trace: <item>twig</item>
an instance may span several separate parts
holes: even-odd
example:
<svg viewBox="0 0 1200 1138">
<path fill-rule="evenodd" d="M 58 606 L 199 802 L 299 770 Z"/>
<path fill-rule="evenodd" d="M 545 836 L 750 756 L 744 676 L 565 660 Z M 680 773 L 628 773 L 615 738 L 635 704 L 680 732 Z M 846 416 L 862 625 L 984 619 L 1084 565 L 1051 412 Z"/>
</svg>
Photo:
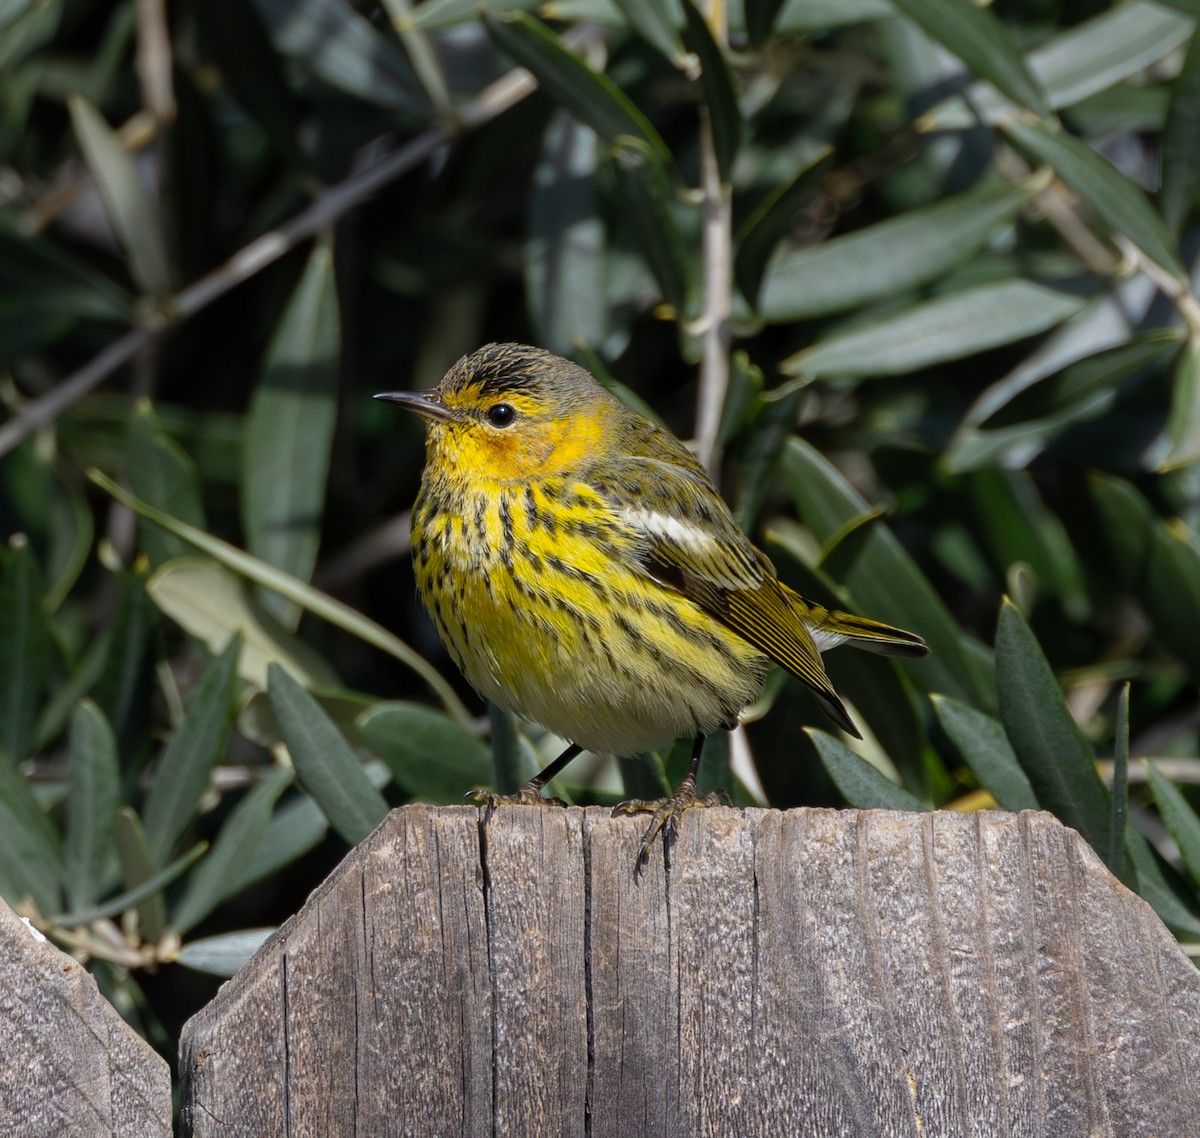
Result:
<svg viewBox="0 0 1200 1138">
<path fill-rule="evenodd" d="M 145 323 L 125 333 L 81 368 L 0 428 L 0 457 L 7 453 L 35 430 L 50 421 L 149 344 L 291 250 L 379 192 L 384 186 L 421 163 L 456 136 L 451 127 L 440 125 L 427 130 L 380 160 L 320 194 L 311 204 L 285 224 L 249 243 L 222 265 L 185 288 L 148 315 Z M 536 90 L 536 81 L 530 73 L 519 67 L 501 77 L 463 107 L 458 119 L 465 129 L 491 121 Z M 564 38 L 577 49 L 598 32 L 592 28 Z"/>
<path fill-rule="evenodd" d="M 717 158 L 711 120 L 705 113 L 700 122 L 700 169 L 704 211 L 702 247 L 704 291 L 703 314 L 699 323 L 702 330 L 702 349 L 696 423 L 696 453 L 700 461 L 711 471 L 717 459 L 717 438 L 729 380 L 730 321 L 733 283 L 731 193 L 722 180 Z M 723 45 L 727 38 L 725 0 L 708 0 L 707 17 L 716 43 Z"/>
</svg>

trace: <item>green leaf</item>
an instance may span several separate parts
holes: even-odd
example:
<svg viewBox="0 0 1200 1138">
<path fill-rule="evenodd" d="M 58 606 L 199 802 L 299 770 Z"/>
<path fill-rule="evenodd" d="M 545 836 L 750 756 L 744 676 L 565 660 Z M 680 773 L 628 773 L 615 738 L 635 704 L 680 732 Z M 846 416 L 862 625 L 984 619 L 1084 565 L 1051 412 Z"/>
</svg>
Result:
<svg viewBox="0 0 1200 1138">
<path fill-rule="evenodd" d="M 0 292 L 19 297 L 20 305 L 84 319 L 119 322 L 127 322 L 132 314 L 130 298 L 120 287 L 85 264 L 66 253 L 46 238 L 35 239 L 0 225 Z"/>
<path fill-rule="evenodd" d="M 905 673 L 924 690 L 944 692 L 986 709 L 994 703 L 994 683 L 989 664 L 983 664 L 934 588 L 892 532 L 882 524 L 862 525 L 857 540 L 843 540 L 826 556 L 824 568 L 833 579 L 846 586 L 857 610 L 919 633 L 931 647 L 930 656 L 904 661 Z M 787 443 L 781 458 L 780 473 L 801 517 L 823 546 L 871 513 L 869 506 L 837 470 L 810 445 L 794 438 Z"/>
<path fill-rule="evenodd" d="M 1172 782 L 1159 772 L 1152 762 L 1143 762 L 1151 790 L 1163 822 L 1179 849 L 1181 858 L 1194 883 L 1200 887 L 1200 818 L 1184 796 Z"/>
<path fill-rule="evenodd" d="M 279 769 L 271 772 L 235 806 L 222 826 L 208 853 L 189 877 L 186 888 L 171 916 L 170 927 L 181 934 L 185 934 L 206 917 L 223 901 L 237 893 L 237 876 L 259 845 L 270 821 L 275 802 L 291 782 L 292 771 Z"/>
<path fill-rule="evenodd" d="M 487 746 L 439 712 L 421 705 L 399 701 L 377 704 L 361 715 L 357 722 L 364 741 L 390 768 L 397 783 L 418 800 L 436 803 L 458 803 L 468 788 L 488 784 L 491 777 L 491 758 Z"/>
<path fill-rule="evenodd" d="M 118 749 L 124 767 L 131 770 L 145 753 L 149 737 L 147 726 L 150 701 L 154 683 L 154 664 L 151 643 L 158 629 L 158 614 L 145 592 L 145 574 L 140 572 L 118 574 L 120 594 L 116 618 L 111 626 L 103 669 L 91 694 L 116 732 Z"/>
<path fill-rule="evenodd" d="M 666 145 L 645 116 L 609 77 L 592 69 L 541 22 L 522 12 L 508 12 L 500 17 L 484 12 L 484 22 L 496 44 L 532 73 L 547 96 L 592 128 L 606 142 L 613 144 L 629 136 L 647 145 L 665 168 L 671 168 L 671 154 Z"/>
<path fill-rule="evenodd" d="M 1128 807 L 1129 716 L 1130 685 L 1127 680 L 1120 687 L 1115 732 L 1113 772 L 1110 795 L 1111 807 L 1109 834 L 1109 845 L 1106 858 L 1110 871 L 1117 875 L 1121 872 L 1124 850 L 1126 846 Z"/>
<path fill-rule="evenodd" d="M 783 7 L 776 20 L 775 31 L 777 35 L 799 32 L 822 32 L 843 25 L 895 17 L 895 10 L 888 0 L 785 0 Z"/>
<path fill-rule="evenodd" d="M 182 721 L 173 733 L 159 759 L 146 800 L 143 815 L 148 849 L 155 868 L 163 866 L 182 834 L 197 815 L 199 801 L 209 784 L 213 768 L 223 757 L 233 720 L 237 662 L 241 647 L 241 636 L 234 636 L 217 659 L 210 662 Z"/>
<path fill-rule="evenodd" d="M 1192 677 L 1200 676 L 1200 642 L 1194 632 L 1200 625 L 1200 556 L 1185 537 L 1175 533 L 1156 516 L 1149 503 L 1129 484 L 1110 476 L 1092 475 L 1091 490 L 1116 571 L 1124 583 L 1134 592 L 1154 626 L 1155 633 L 1187 666 Z"/>
<path fill-rule="evenodd" d="M 557 353 L 570 356 L 577 343 L 596 346 L 604 342 L 610 321 L 605 293 L 605 226 L 599 214 L 594 182 L 597 154 L 596 133 L 561 110 L 555 112 L 544 134 L 540 158 L 534 172 L 528 212 L 529 239 L 524 249 L 527 308 L 536 330 L 536 342 Z"/>
<path fill-rule="evenodd" d="M 1161 175 L 1160 204 L 1167 223 L 1173 233 L 1179 234 L 1196 204 L 1200 189 L 1200 156 L 1195 141 L 1200 131 L 1200 36 L 1193 36 L 1178 77 L 1173 87 L 1166 125 L 1161 140 Z"/>
<path fill-rule="evenodd" d="M 268 696 L 303 787 L 313 797 L 333 826 L 348 844 L 355 845 L 369 834 L 388 812 L 387 803 L 370 782 L 345 739 L 313 698 L 280 665 L 272 663 L 269 669 Z"/>
<path fill-rule="evenodd" d="M 77 706 L 71 718 L 69 743 L 70 755 L 67 807 L 66 879 L 68 900 L 72 909 L 84 908 L 95 902 L 104 884 L 106 870 L 113 852 L 113 838 L 120 792 L 115 734 L 99 709 L 91 700 L 83 700 Z"/>
<path fill-rule="evenodd" d="M 34 553 L 22 536 L 12 538 L 7 557 L 3 558 L 3 579 L 0 583 L 0 747 L 15 763 L 24 760 L 32 751 L 37 716 L 54 662 L 54 650 L 43 606 L 44 587 Z"/>
<path fill-rule="evenodd" d="M 1026 65 L 1054 110 L 1076 106 L 1084 100 L 1111 90 L 1126 80 L 1141 78 L 1143 71 L 1176 50 L 1190 35 L 1194 24 L 1154 3 L 1135 0 L 1113 7 L 1050 38 L 1026 54 Z M 971 129 L 981 120 L 991 125 L 1013 115 L 1014 105 L 986 84 L 974 84 L 965 97 L 954 95 L 921 118 L 922 130 Z M 1127 90 L 1120 93 L 1119 101 L 1127 106 L 1139 92 Z M 1078 111 L 1071 117 L 1078 122 Z"/>
<path fill-rule="evenodd" d="M 176 958 L 176 962 L 194 970 L 225 978 L 233 976 L 275 932 L 274 928 L 241 930 L 192 941 L 182 946 Z"/>
<path fill-rule="evenodd" d="M 1057 681 L 1035 637 L 1014 605 L 1006 599 L 1001 607 L 996 644 L 996 667 L 1001 719 L 1017 757 L 1042 808 L 1050 810 L 1066 824 L 1078 830 L 1094 849 L 1101 852 L 1107 849 L 1110 820 L 1110 797 L 1096 770 L 1092 749 L 1073 721 Z"/>
<path fill-rule="evenodd" d="M 1021 149 L 1038 161 L 1050 165 L 1068 186 L 1088 202 L 1108 227 L 1124 235 L 1153 261 L 1181 280 L 1187 279 L 1171 232 L 1139 187 L 1085 143 L 1048 124 L 1014 119 L 1001 123 L 1003 129 Z"/>
<path fill-rule="evenodd" d="M 761 292 L 760 313 L 767 322 L 786 322 L 826 315 L 888 298 L 935 280 L 973 255 L 1014 220 L 1042 180 L 1032 178 L 1016 188 L 1001 184 L 951 198 L 804 249 L 779 252 L 768 265 Z"/>
<path fill-rule="evenodd" d="M 1200 937 L 1200 917 L 1195 910 L 1194 902 L 1182 898 L 1180 890 L 1168 878 L 1163 866 L 1147 840 L 1138 830 L 1129 827 L 1126 836 L 1127 866 L 1131 867 L 1136 875 L 1137 891 L 1154 909 L 1160 919 L 1178 934 L 1193 939 Z"/>
<path fill-rule="evenodd" d="M 973 707 L 947 696 L 934 694 L 931 699 L 939 722 L 980 784 L 992 794 L 999 806 L 1009 811 L 1037 810 L 1039 803 L 1000 722 Z"/>
<path fill-rule="evenodd" d="M 744 15 L 747 34 L 752 47 L 759 47 L 770 35 L 782 9 L 785 5 L 785 0 L 749 0 L 744 6 Z"/>
<path fill-rule="evenodd" d="M 335 420 L 340 330 L 331 245 L 323 240 L 314 247 L 306 268 L 275 331 L 247 418 L 243 463 L 242 513 L 250 553 L 301 579 L 308 579 L 316 560 Z M 299 618 L 299 607 L 270 592 L 263 602 L 286 627 L 294 628 Z"/>
<path fill-rule="evenodd" d="M 800 163 L 800 167 L 789 180 L 782 183 L 745 222 L 735 238 L 735 276 L 738 287 L 754 308 L 759 309 L 759 295 L 769 259 L 780 240 L 791 231 L 797 214 L 819 193 L 821 180 L 832 166 L 833 148 L 827 144 L 813 148 Z"/>
<path fill-rule="evenodd" d="M 115 830 L 116 846 L 125 890 L 102 907 L 90 907 L 82 911 L 73 911 L 63 923 L 85 924 L 88 920 L 123 912 L 126 908 L 137 908 L 141 935 L 148 941 L 157 941 L 165 928 L 165 904 L 161 891 L 187 869 L 189 854 L 163 869 L 152 858 L 140 818 L 134 808 L 126 806 L 118 811 Z M 198 857 L 200 852 L 192 851 Z"/>
<path fill-rule="evenodd" d="M 687 250 L 672 213 L 672 193 L 666 170 L 652 147 L 635 138 L 626 137 L 614 145 L 611 152 L 623 205 L 622 220 L 632 231 L 641 254 L 653 273 L 664 299 L 681 319 L 687 315 L 692 284 L 692 269 Z"/>
<path fill-rule="evenodd" d="M 13 907 L 29 896 L 42 914 L 52 913 L 59 905 L 64 874 L 62 854 L 54 827 L 35 799 L 27 783 L 10 757 L 0 752 L 0 892 Z"/>
<path fill-rule="evenodd" d="M 697 9 L 692 0 L 681 0 L 685 21 L 683 32 L 684 45 L 700 60 L 704 105 L 712 129 L 714 149 L 722 182 L 727 185 L 731 182 L 733 165 L 741 143 L 742 131 L 742 117 L 728 63 L 705 18 Z"/>
<path fill-rule="evenodd" d="M 172 285 L 164 231 L 158 212 L 139 179 L 133 160 L 116 135 L 92 104 L 80 95 L 73 95 L 68 100 L 72 124 L 83 155 L 95 180 L 112 225 L 129 257 L 130 272 L 143 291 L 153 297 L 165 297 L 170 293 Z"/>
<path fill-rule="evenodd" d="M 377 32 L 366 19 L 343 0 L 253 0 L 279 52 L 293 58 L 334 87 L 374 105 L 424 118 L 430 109 L 404 53 L 396 43 Z"/>
<path fill-rule="evenodd" d="M 1197 461 L 1200 457 L 1200 336 L 1189 340 L 1179 358 L 1174 371 L 1170 414 L 1166 430 L 1169 446 L 1167 454 L 1159 464 L 1159 470 L 1163 472 Z"/>
<path fill-rule="evenodd" d="M 273 815 L 258 845 L 239 872 L 234 875 L 233 892 L 237 893 L 287 866 L 319 846 L 329 833 L 329 821 L 316 803 L 306 795 L 297 795 L 283 804 Z M 388 773 L 382 764 L 378 764 L 380 770 Z"/>
<path fill-rule="evenodd" d="M 265 610 L 255 604 L 240 581 L 215 563 L 199 559 L 184 558 L 161 565 L 147 581 L 146 589 L 153 602 L 183 629 L 203 642 L 214 655 L 222 651 L 236 633 L 244 639 L 238 666 L 239 677 L 262 691 L 267 685 L 267 667 L 272 661 L 279 662 L 306 684 L 337 686 L 337 678 L 327 663 L 302 640 L 283 629 Z"/>
<path fill-rule="evenodd" d="M 814 744 L 827 772 L 850 806 L 859 809 L 882 809 L 926 812 L 929 808 L 909 792 L 887 778 L 874 767 L 831 735 L 815 728 L 805 728 L 806 733 Z"/>
<path fill-rule="evenodd" d="M 629 26 L 677 66 L 683 63 L 684 51 L 680 33 L 684 18 L 679 0 L 614 0 Z M 686 7 L 687 0 L 683 0 L 682 7 Z"/>
<path fill-rule="evenodd" d="M 1044 117 L 1051 113 L 1043 92 L 1028 71 L 1021 55 L 1012 41 L 1004 24 L 990 10 L 957 0 L 892 0 L 893 5 L 959 58 L 973 71 L 1017 103 Z"/>
<path fill-rule="evenodd" d="M 134 493 L 152 505 L 192 525 L 202 528 L 206 525 L 197 470 L 189 457 L 160 427 L 150 401 L 141 400 L 134 408 L 128 431 L 129 479 Z M 158 527 L 142 522 L 140 526 L 141 543 L 152 564 L 158 565 L 188 553 L 187 544 Z"/>
<path fill-rule="evenodd" d="M 411 25 L 428 30 L 441 28 L 475 19 L 481 11 L 506 13 L 519 9 L 528 10 L 541 6 L 540 0 L 424 0 L 413 12 Z M 404 30 L 402 25 L 397 30 Z"/>
<path fill-rule="evenodd" d="M 438 697 L 447 711 L 462 724 L 470 724 L 474 719 L 446 680 L 422 657 L 392 634 L 347 605 L 202 530 L 178 521 L 129 494 L 99 470 L 90 469 L 87 477 L 124 505 L 180 537 L 238 575 L 282 594 L 312 613 L 387 653 L 417 673 Z"/>
<path fill-rule="evenodd" d="M 1010 280 L 973 287 L 937 298 L 892 316 L 835 334 L 784 360 L 779 369 L 786 374 L 814 377 L 869 377 L 907 374 L 932 365 L 966 357 L 1046 331 L 1077 313 L 1084 306 L 1080 299 L 1022 280 Z"/>
</svg>

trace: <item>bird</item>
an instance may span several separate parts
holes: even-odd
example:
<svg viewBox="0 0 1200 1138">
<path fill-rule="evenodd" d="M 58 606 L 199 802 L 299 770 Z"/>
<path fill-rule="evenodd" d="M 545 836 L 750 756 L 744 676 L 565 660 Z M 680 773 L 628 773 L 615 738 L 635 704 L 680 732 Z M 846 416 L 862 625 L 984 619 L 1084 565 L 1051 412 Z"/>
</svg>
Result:
<svg viewBox="0 0 1200 1138">
<path fill-rule="evenodd" d="M 693 742 L 687 775 L 669 797 L 621 802 L 613 813 L 651 813 L 636 859 L 640 872 L 660 831 L 669 845 L 686 809 L 729 801 L 723 794 L 698 795 L 696 781 L 705 737 L 735 727 L 744 708 L 758 697 L 773 663 L 800 679 L 832 721 L 852 736 L 862 737 L 823 669 L 820 653 L 844 643 L 888 655 L 919 656 L 929 651 L 920 635 L 807 601 L 780 580 L 771 560 L 746 537 L 704 467 L 673 433 L 623 404 L 581 366 L 539 347 L 492 342 L 458 360 L 433 390 L 387 392 L 374 396 L 421 416 L 427 426 L 425 462 L 410 527 L 417 590 L 451 658 L 480 696 L 568 741 L 565 751 L 513 794 L 473 793 L 489 805 L 554 803 L 541 792 L 581 751 L 633 756 L 685 737 Z"/>
</svg>

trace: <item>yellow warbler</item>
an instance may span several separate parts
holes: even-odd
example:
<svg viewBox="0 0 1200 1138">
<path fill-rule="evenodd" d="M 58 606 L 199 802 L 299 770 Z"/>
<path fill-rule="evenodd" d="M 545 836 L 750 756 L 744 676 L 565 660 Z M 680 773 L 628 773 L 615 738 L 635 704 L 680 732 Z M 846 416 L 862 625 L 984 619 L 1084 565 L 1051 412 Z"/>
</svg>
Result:
<svg viewBox="0 0 1200 1138">
<path fill-rule="evenodd" d="M 742 709 L 759 695 L 772 660 L 805 682 L 833 721 L 853 735 L 858 733 L 823 669 L 819 653 L 844 642 L 891 655 L 923 655 L 928 648 L 916 634 L 809 603 L 778 580 L 773 564 L 743 534 L 704 469 L 674 435 L 621 404 L 582 368 L 545 350 L 516 344 L 489 344 L 457 362 L 432 392 L 378 395 L 421 415 L 428 423 L 426 464 L 412 520 L 412 545 L 418 590 L 451 656 L 479 694 L 572 742 L 568 750 L 511 796 L 478 795 L 490 803 L 543 804 L 542 789 L 580 750 L 632 755 L 684 736 L 695 740 L 688 774 L 673 795 L 657 801 L 621 803 L 617 811 L 654 813 L 639 852 L 639 867 L 664 825 L 670 835 L 684 809 L 716 800 L 696 793 L 695 782 L 704 736 L 734 726 Z"/>
</svg>

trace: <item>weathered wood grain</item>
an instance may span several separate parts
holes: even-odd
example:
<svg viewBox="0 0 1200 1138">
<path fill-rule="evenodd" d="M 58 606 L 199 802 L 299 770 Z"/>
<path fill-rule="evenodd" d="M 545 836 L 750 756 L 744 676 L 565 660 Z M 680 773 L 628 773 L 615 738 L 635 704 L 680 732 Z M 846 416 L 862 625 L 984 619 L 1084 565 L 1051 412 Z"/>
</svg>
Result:
<svg viewBox="0 0 1200 1138">
<path fill-rule="evenodd" d="M 1200 977 L 1147 906 L 1112 878 L 1080 838 L 1046 815 L 706 810 L 688 814 L 669 860 L 659 852 L 640 881 L 631 872 L 643 821 L 596 810 L 500 809 L 483 826 L 475 809 L 410 806 L 395 812 L 186 1028 L 182 1046 L 184 1133 L 194 1138 L 369 1135 L 736 1136 L 814 1135 L 818 1138 L 967 1138 L 978 1136 L 1193 1138 L 1200 1120 Z"/>
<path fill-rule="evenodd" d="M 27 928 L 4 902 L 0 900 L 0 1135 L 39 1138 L 165 1138 L 171 1134 L 172 1095 L 168 1065 L 126 1025 L 112 1006 L 100 994 L 94 980 L 81 965 Z"/>
</svg>

